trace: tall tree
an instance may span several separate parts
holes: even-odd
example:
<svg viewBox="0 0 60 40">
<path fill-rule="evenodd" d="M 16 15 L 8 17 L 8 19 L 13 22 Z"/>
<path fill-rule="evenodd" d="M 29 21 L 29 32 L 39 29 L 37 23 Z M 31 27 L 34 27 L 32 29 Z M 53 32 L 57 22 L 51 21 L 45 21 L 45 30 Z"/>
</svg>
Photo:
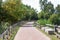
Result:
<svg viewBox="0 0 60 40">
<path fill-rule="evenodd" d="M 59 4 L 56 8 L 56 13 L 60 14 L 60 6 Z"/>
<path fill-rule="evenodd" d="M 22 19 L 26 20 L 31 19 L 36 19 L 37 18 L 37 14 L 35 10 L 36 9 L 31 8 L 31 6 L 29 6 L 25 5 L 20 2 L 22 0 L 6 0 L 3 4 L 2 9 L 3 7 L 3 14 L 1 15 L 4 15 L 0 17 L 2 17 L 3 20 L 4 18 L 4 21 L 11 21 L 15 22 L 13 21 L 24 20 Z M 8 15 L 9 15 L 9 16 L 8 17 Z M 35 16 L 36 16 L 36 17 L 35 18 Z"/>
<path fill-rule="evenodd" d="M 17 15 L 19 15 L 20 2 L 20 0 L 16 1 L 18 0 L 13 1 L 15 0 L 11 0 L 3 2 L 2 9 L 3 7 L 3 12 L 4 13 L 0 14 L 2 18 L 3 19 L 5 20 L 3 21 L 14 21 L 19 19 L 21 17 Z M 18 7 L 17 8 L 17 6 L 18 6 Z M 9 16 L 8 17 L 8 15 L 9 15 Z"/>
<path fill-rule="evenodd" d="M 54 13 L 54 7 L 52 3 L 47 1 L 48 0 L 40 0 L 40 4 L 41 6 L 42 12 L 44 12 L 43 18 L 44 17 L 46 19 L 48 19 L 50 16 L 51 15 Z M 42 13 L 41 12 L 41 14 L 42 14 Z"/>
<path fill-rule="evenodd" d="M 48 2 L 45 8 L 45 12 L 54 13 L 54 7 L 52 3 L 50 2 Z"/>
<path fill-rule="evenodd" d="M 40 0 L 40 2 L 39 2 L 42 10 L 45 10 L 45 7 L 47 3 L 47 0 Z"/>
</svg>

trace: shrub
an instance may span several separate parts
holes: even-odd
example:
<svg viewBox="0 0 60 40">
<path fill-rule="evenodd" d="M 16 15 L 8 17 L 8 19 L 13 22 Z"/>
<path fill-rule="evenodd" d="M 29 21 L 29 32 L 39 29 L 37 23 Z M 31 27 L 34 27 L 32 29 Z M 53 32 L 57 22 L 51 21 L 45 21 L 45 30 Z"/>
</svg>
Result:
<svg viewBox="0 0 60 40">
<path fill-rule="evenodd" d="M 6 30 L 9 25 L 9 23 L 7 22 L 1 22 L 0 25 L 0 34 Z"/>
<path fill-rule="evenodd" d="M 45 19 L 41 19 L 37 21 L 40 25 L 52 24 L 52 22 L 48 20 Z"/>
<path fill-rule="evenodd" d="M 53 24 L 58 24 L 59 26 L 60 22 L 60 16 L 59 18 L 58 14 L 52 14 L 49 19 Z"/>
</svg>

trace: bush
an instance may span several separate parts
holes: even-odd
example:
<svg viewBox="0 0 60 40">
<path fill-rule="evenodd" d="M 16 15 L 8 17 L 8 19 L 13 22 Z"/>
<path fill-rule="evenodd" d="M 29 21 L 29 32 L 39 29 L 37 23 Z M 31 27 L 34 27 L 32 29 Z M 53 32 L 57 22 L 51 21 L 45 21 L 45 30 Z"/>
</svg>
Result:
<svg viewBox="0 0 60 40">
<path fill-rule="evenodd" d="M 53 24 L 55 24 L 59 25 L 60 23 L 60 16 L 59 18 L 58 14 L 52 14 L 49 19 Z"/>
<path fill-rule="evenodd" d="M 0 25 L 0 34 L 4 32 L 6 30 L 9 25 L 9 23 L 7 22 L 1 22 Z"/>
<path fill-rule="evenodd" d="M 52 24 L 52 22 L 48 20 L 45 19 L 41 19 L 37 21 L 40 25 Z"/>
</svg>

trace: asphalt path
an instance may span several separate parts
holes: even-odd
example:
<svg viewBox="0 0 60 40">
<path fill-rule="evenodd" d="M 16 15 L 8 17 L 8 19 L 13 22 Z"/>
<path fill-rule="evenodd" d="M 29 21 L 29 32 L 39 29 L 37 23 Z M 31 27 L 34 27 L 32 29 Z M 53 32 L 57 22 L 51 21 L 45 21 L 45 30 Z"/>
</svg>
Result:
<svg viewBox="0 0 60 40">
<path fill-rule="evenodd" d="M 35 22 L 28 22 L 24 25 L 22 26 L 24 27 L 20 27 L 14 39 L 15 40 L 50 40 L 50 38 L 38 30 L 34 27 L 33 28 L 33 23 Z"/>
</svg>

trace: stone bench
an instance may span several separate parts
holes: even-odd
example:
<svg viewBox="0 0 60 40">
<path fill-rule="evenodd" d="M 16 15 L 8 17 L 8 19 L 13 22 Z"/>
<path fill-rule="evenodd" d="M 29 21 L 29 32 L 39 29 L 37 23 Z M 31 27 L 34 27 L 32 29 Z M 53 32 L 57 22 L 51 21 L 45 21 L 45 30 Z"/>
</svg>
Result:
<svg viewBox="0 0 60 40">
<path fill-rule="evenodd" d="M 50 28 L 46 29 L 45 28 L 45 32 L 48 34 L 54 34 L 54 29 Z"/>
</svg>

